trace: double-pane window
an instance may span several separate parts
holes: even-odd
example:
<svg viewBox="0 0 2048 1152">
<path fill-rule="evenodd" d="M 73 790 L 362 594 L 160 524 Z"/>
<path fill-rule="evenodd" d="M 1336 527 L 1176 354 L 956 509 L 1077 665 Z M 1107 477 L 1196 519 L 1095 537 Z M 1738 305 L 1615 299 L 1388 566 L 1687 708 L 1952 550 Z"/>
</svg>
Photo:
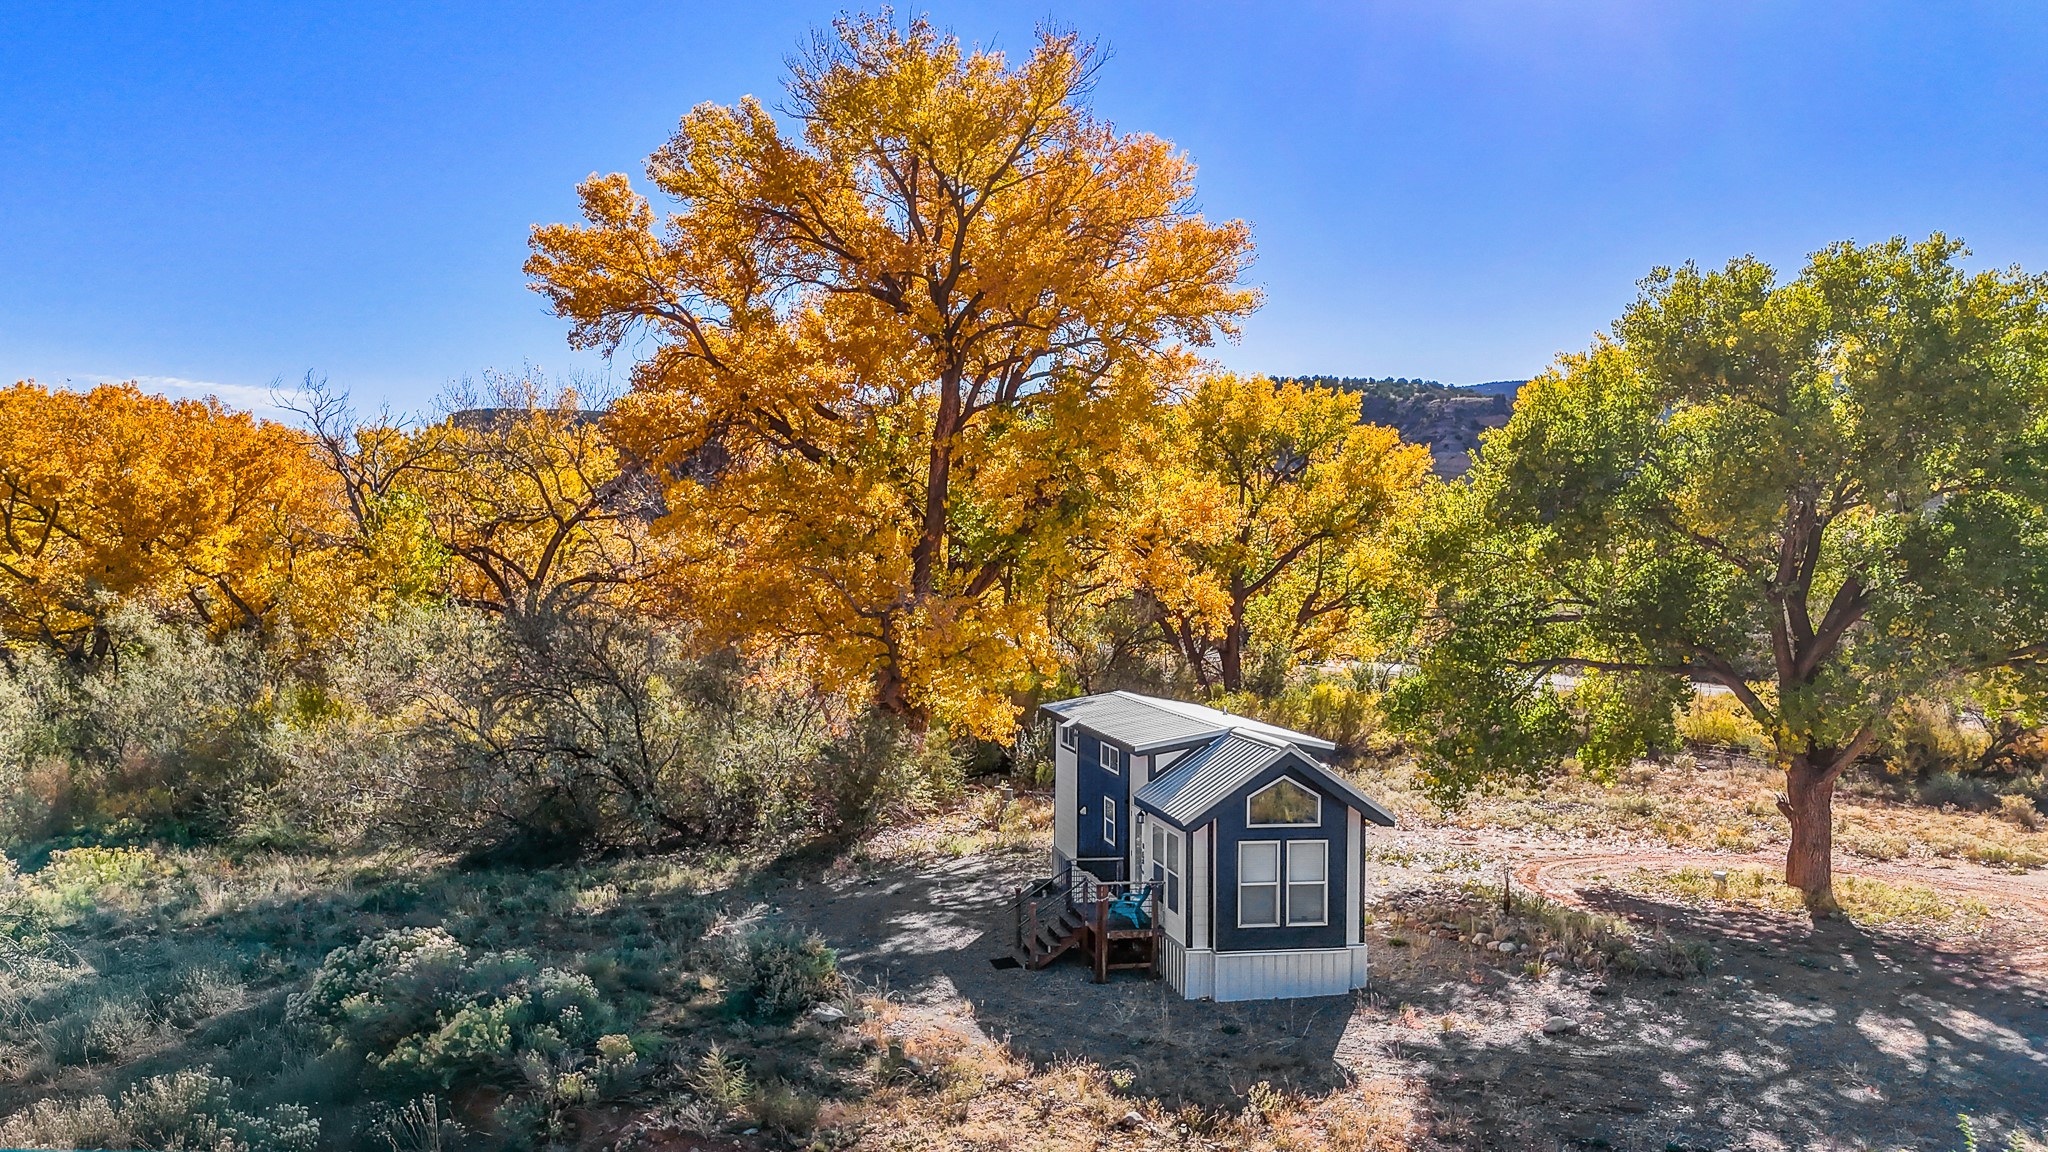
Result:
<svg viewBox="0 0 2048 1152">
<path fill-rule="evenodd" d="M 1238 880 L 1238 927 L 1276 927 L 1280 925 L 1280 843 L 1275 841 L 1248 841 L 1239 843 Z"/>
<path fill-rule="evenodd" d="M 1327 894 L 1328 890 L 1328 841 L 1291 841 L 1286 844 L 1287 870 L 1287 888 L 1286 899 L 1287 923 L 1292 926 L 1322 925 L 1328 922 Z"/>
<path fill-rule="evenodd" d="M 1239 844 L 1238 890 L 1238 927 L 1314 926 L 1328 924 L 1328 842 L 1323 840 L 1245 841 Z"/>
</svg>

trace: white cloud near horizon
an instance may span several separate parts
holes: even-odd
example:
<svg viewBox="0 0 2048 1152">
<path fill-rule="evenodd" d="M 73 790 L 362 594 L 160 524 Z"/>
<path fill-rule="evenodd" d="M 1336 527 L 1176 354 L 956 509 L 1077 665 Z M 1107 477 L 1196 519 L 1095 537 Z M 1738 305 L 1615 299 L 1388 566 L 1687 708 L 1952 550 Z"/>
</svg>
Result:
<svg viewBox="0 0 2048 1152">
<path fill-rule="evenodd" d="M 201 398 L 212 396 L 229 405 L 246 409 L 270 418 L 287 417 L 292 414 L 280 406 L 280 401 L 288 403 L 298 398 L 300 391 L 297 387 L 270 387 L 197 380 L 171 376 L 131 374 L 78 374 L 65 378 L 63 386 L 73 388 L 89 388 L 102 383 L 132 383 L 141 389 L 179 397 Z"/>
</svg>

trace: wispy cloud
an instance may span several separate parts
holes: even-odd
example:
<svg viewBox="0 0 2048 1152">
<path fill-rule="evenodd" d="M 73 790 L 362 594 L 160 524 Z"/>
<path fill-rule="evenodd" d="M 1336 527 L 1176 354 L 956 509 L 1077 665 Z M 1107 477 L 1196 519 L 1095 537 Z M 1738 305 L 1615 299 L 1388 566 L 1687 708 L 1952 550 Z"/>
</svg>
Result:
<svg viewBox="0 0 2048 1152">
<path fill-rule="evenodd" d="M 132 382 L 142 389 L 169 395 L 198 398 L 212 396 L 229 405 L 248 409 L 266 416 L 288 415 L 279 404 L 293 402 L 300 395 L 298 387 L 272 387 L 198 380 L 169 376 L 108 373 L 110 374 L 72 374 L 65 383 L 73 387 L 89 387 L 104 382 Z"/>
</svg>

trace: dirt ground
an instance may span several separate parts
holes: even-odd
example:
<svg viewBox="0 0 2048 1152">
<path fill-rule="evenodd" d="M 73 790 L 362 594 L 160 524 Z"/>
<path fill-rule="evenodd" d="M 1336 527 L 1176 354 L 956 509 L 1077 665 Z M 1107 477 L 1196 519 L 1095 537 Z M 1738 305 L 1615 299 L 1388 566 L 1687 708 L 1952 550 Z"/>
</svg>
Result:
<svg viewBox="0 0 2048 1152">
<path fill-rule="evenodd" d="M 1041 1067 L 1076 1057 L 1128 1075 L 1129 1090 L 1177 1106 L 1234 1109 L 1256 1082 L 1317 1095 L 1363 1077 L 1407 1082 L 1433 1141 L 1444 1147 L 1519 1149 L 1959 1149 L 1958 1114 L 1972 1115 L 1988 1147 L 2010 1126 L 2048 1123 L 2048 876 L 1996 873 L 1976 866 L 1874 865 L 1846 869 L 1982 898 L 1992 914 L 1966 934 L 1874 929 L 1761 910 L 1708 909 L 1629 894 L 1607 880 L 1628 867 L 1731 867 L 1748 857 L 1664 851 L 1589 853 L 1585 841 L 1421 828 L 1380 834 L 1366 878 L 1370 911 L 1477 881 L 1498 886 L 1504 866 L 1526 887 L 1704 944 L 1712 960 L 1703 976 L 1601 975 L 1562 965 L 1531 975 L 1518 958 L 1375 923 L 1371 988 L 1349 997 L 1243 1004 L 1180 1001 L 1161 983 L 1126 974 L 1097 987 L 1078 963 L 1036 973 L 989 963 L 1003 948 L 997 925 L 1008 892 L 1032 873 L 1038 853 L 992 852 L 923 864 L 876 864 L 864 873 L 788 890 L 783 910 L 826 934 L 851 974 L 905 1005 L 905 1027 L 952 1029 L 1000 1042 Z M 1576 1033 L 1544 1035 L 1546 1019 L 1568 1017 Z"/>
</svg>

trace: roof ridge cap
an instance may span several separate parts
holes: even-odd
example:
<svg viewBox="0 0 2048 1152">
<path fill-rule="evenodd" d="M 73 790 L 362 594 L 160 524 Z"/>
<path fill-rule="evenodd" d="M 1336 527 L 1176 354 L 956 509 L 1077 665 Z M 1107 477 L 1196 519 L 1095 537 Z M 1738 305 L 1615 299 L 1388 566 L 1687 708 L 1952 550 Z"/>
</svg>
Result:
<svg viewBox="0 0 2048 1152">
<path fill-rule="evenodd" d="M 1277 738 L 1240 725 L 1232 725 L 1228 731 L 1230 735 L 1241 737 L 1250 741 L 1271 747 L 1284 749 L 1299 748 L 1291 741 Z"/>
</svg>

